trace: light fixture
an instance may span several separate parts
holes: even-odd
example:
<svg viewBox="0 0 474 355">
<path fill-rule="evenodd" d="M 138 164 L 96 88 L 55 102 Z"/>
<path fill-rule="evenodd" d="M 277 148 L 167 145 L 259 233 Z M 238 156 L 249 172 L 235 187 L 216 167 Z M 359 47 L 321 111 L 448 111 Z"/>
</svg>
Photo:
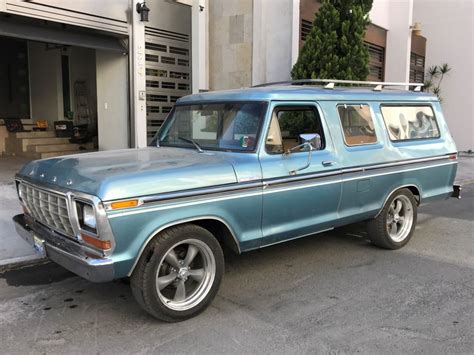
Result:
<svg viewBox="0 0 474 355">
<path fill-rule="evenodd" d="M 422 28 L 421 27 L 421 23 L 417 22 L 415 22 L 411 27 L 410 25 L 411 32 L 412 30 L 413 35 L 420 36 Z"/>
<path fill-rule="evenodd" d="M 137 3 L 136 6 L 136 12 L 140 14 L 140 18 L 142 22 L 147 22 L 150 20 L 148 19 L 150 10 L 147 6 L 146 3 L 146 1 L 141 2 L 143 3 Z"/>
</svg>

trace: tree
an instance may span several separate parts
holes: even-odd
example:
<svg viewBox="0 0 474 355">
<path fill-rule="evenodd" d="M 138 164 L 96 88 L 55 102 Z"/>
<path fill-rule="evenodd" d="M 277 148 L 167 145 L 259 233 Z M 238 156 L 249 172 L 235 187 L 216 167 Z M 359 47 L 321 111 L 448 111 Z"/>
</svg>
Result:
<svg viewBox="0 0 474 355">
<path fill-rule="evenodd" d="M 424 89 L 427 92 L 431 92 L 437 96 L 440 102 L 442 102 L 441 91 L 441 84 L 445 75 L 446 75 L 453 69 L 446 63 L 442 63 L 444 64 L 431 66 L 427 71 Z"/>
<path fill-rule="evenodd" d="M 297 61 L 292 70 L 291 74 L 293 79 L 319 79 L 365 80 L 369 74 L 368 67 L 369 55 L 367 47 L 364 42 L 365 31 L 367 26 L 370 22 L 368 14 L 372 6 L 372 0 L 323 0 L 322 6 L 316 15 L 311 32 L 308 36 Z"/>
</svg>

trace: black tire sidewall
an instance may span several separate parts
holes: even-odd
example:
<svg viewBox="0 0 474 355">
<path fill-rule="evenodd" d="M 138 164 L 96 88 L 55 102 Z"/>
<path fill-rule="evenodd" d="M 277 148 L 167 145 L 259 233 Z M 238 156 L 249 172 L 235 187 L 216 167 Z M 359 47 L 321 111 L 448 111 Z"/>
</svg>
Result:
<svg viewBox="0 0 474 355">
<path fill-rule="evenodd" d="M 412 237 L 416 226 L 417 218 L 417 203 L 411 191 L 405 188 L 397 191 L 388 199 L 380 216 L 382 217 L 380 222 L 383 223 L 383 229 L 385 242 L 390 245 L 390 249 L 398 249 L 402 247 L 408 243 Z M 391 205 L 393 201 L 401 195 L 406 196 L 410 201 L 412 205 L 413 213 L 413 221 L 409 232 L 406 238 L 399 242 L 394 241 L 390 236 L 386 227 L 386 222 L 388 217 L 388 213 Z"/>
<path fill-rule="evenodd" d="M 156 242 L 154 246 L 154 250 L 149 260 L 143 270 L 143 287 L 142 292 L 147 311 L 159 319 L 170 322 L 178 321 L 187 319 L 197 315 L 206 309 L 212 301 L 217 293 L 224 273 L 224 260 L 222 250 L 217 240 L 210 232 L 203 228 L 196 225 L 184 225 L 172 229 L 163 234 L 158 234 Z M 190 309 L 183 311 L 179 311 L 173 310 L 164 305 L 158 294 L 156 287 L 156 273 L 161 261 L 170 248 L 176 244 L 187 239 L 195 239 L 204 242 L 210 249 L 215 259 L 216 269 L 214 280 L 210 290 L 203 300 L 197 305 Z"/>
</svg>

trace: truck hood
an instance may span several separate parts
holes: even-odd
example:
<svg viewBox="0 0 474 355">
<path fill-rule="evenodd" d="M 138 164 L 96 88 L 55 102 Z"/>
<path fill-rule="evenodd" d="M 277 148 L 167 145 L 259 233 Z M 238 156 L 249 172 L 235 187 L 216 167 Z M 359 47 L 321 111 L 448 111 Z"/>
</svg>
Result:
<svg viewBox="0 0 474 355">
<path fill-rule="evenodd" d="M 79 154 L 34 161 L 26 164 L 17 175 L 35 183 L 43 183 L 71 190 L 78 191 L 97 196 L 104 201 L 199 188 L 238 182 L 232 164 L 218 153 L 209 152 L 201 153 L 191 149 L 187 149 L 163 147 L 158 148 L 151 147 L 139 149 L 129 149 Z"/>
</svg>

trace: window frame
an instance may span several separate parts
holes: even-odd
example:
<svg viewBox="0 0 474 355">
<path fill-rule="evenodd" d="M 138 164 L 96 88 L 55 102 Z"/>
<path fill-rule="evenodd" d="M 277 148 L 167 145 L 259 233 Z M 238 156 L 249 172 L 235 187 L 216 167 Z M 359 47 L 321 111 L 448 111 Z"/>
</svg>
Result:
<svg viewBox="0 0 474 355">
<path fill-rule="evenodd" d="M 265 130 L 266 119 L 268 112 L 271 107 L 271 102 L 267 100 L 198 100 L 200 101 L 195 101 L 176 103 L 168 114 L 150 142 L 147 146 L 156 147 L 156 142 L 160 135 L 162 130 L 166 129 L 166 123 L 177 108 L 181 106 L 207 105 L 210 104 L 226 104 L 224 103 L 243 104 L 254 103 L 265 104 L 265 108 L 259 128 L 256 134 L 256 142 L 253 150 L 225 149 L 209 148 L 205 147 L 201 148 L 205 151 L 213 151 L 224 152 L 243 153 L 248 154 L 257 152 L 261 143 L 264 130 Z M 191 145 L 187 146 L 172 144 L 167 144 L 162 147 L 168 147 L 188 149 L 196 149 Z"/>
<path fill-rule="evenodd" d="M 274 105 L 270 114 L 269 121 L 267 126 L 265 136 L 262 135 L 263 151 L 268 155 L 274 156 L 277 155 L 282 155 L 286 153 L 284 150 L 282 153 L 269 152 L 267 149 L 266 144 L 267 139 L 275 112 L 282 111 L 300 110 L 303 111 L 309 109 L 316 113 L 316 117 L 319 121 L 319 124 L 322 131 L 321 142 L 322 140 L 322 149 L 312 151 L 313 153 L 317 152 L 321 152 L 327 150 L 327 143 L 326 134 L 323 123 L 322 113 L 318 105 L 314 102 L 296 102 L 294 103 L 287 102 L 279 104 L 279 103 Z M 308 153 L 305 151 L 300 151 L 298 152 L 292 152 L 292 154 Z M 277 121 L 279 126 L 280 132 L 280 136 L 281 134 L 281 129 L 277 116 Z M 281 136 L 282 140 L 283 142 L 283 137 Z"/>
<path fill-rule="evenodd" d="M 345 146 L 349 148 L 361 146 L 369 146 L 381 144 L 379 138 L 377 134 L 376 125 L 375 114 L 370 104 L 368 103 L 361 103 L 355 102 L 357 103 L 350 102 L 352 103 L 340 103 L 336 104 L 336 110 L 338 118 L 340 128 Z M 346 138 L 344 131 L 344 129 L 339 111 L 339 106 L 345 106 L 343 105 L 350 106 L 358 106 L 363 105 L 368 107 L 369 109 L 372 120 L 374 127 L 376 141 L 375 142 L 367 143 L 351 144 L 347 143 Z"/>
<path fill-rule="evenodd" d="M 428 102 L 424 103 L 381 103 L 379 106 L 380 112 L 389 140 L 393 143 L 415 142 L 420 141 L 432 140 L 437 139 L 441 139 L 442 136 L 435 110 L 432 104 Z M 391 138 L 389 128 L 385 119 L 382 109 L 384 107 L 424 107 L 430 107 L 433 113 L 434 120 L 438 131 L 438 137 L 415 138 L 405 139 L 400 139 L 394 140 Z"/>
</svg>

